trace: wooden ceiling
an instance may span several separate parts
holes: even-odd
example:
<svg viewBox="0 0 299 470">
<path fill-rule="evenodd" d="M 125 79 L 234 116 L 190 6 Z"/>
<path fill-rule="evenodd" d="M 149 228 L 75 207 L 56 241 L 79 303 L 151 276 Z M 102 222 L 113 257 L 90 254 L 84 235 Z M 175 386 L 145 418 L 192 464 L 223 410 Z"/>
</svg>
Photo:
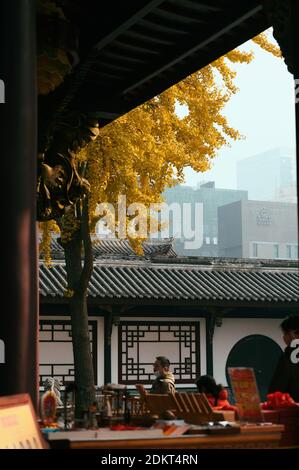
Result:
<svg viewBox="0 0 299 470">
<path fill-rule="evenodd" d="M 103 11 L 103 2 L 96 0 L 59 0 L 66 17 L 78 30 L 79 44 L 78 52 L 80 60 L 73 74 L 69 76 L 58 90 L 41 99 L 41 106 L 48 106 L 62 99 L 69 109 L 85 112 L 96 112 L 102 126 L 158 94 L 232 49 L 253 37 L 270 26 L 262 9 L 262 1 L 254 0 L 153 0 L 149 1 L 137 0 L 128 0 L 124 2 L 107 1 Z"/>
</svg>

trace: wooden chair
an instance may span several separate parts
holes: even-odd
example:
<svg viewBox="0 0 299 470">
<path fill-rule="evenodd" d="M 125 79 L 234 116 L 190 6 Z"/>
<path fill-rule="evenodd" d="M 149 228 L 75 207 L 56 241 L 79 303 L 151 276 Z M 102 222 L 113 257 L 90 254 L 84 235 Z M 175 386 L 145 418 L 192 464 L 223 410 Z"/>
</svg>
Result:
<svg viewBox="0 0 299 470">
<path fill-rule="evenodd" d="M 189 393 L 183 392 L 179 393 L 177 392 L 172 395 L 167 395 L 172 403 L 172 409 L 175 409 L 175 413 L 178 419 L 183 419 L 187 422 L 194 424 L 200 424 L 206 422 L 231 421 L 235 421 L 235 415 L 234 411 L 214 411 L 209 402 L 205 394 L 201 393 Z"/>
<path fill-rule="evenodd" d="M 140 397 L 144 397 L 146 393 L 148 393 L 144 385 L 142 384 L 135 384 L 135 387 L 138 391 L 140 395 Z"/>
<path fill-rule="evenodd" d="M 142 384 L 135 384 L 135 386 L 139 392 L 140 396 L 139 397 L 139 404 L 136 403 L 137 407 L 137 414 L 145 414 L 160 415 L 167 410 L 171 410 L 176 411 L 172 401 L 170 399 L 168 394 L 153 394 L 148 392 Z"/>
<path fill-rule="evenodd" d="M 171 411 L 176 412 L 176 408 L 173 403 L 173 402 L 170 397 L 170 394 L 158 394 L 146 393 L 144 399 L 145 397 L 145 404 L 151 414 L 160 416 L 167 410 Z"/>
<path fill-rule="evenodd" d="M 145 401 L 145 397 L 148 392 L 146 390 L 143 384 L 135 384 L 135 386 L 139 393 L 139 396 L 135 396 L 130 398 L 129 401 L 131 412 L 131 416 L 139 416 L 144 415 L 149 413 L 149 411 L 146 405 Z"/>
</svg>

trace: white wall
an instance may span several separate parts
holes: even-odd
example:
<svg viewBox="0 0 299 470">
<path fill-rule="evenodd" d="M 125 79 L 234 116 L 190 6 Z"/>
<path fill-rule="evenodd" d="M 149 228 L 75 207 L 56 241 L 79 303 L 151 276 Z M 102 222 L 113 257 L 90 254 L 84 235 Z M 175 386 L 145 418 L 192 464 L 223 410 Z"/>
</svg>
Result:
<svg viewBox="0 0 299 470">
<path fill-rule="evenodd" d="M 57 360 L 57 362 L 73 362 L 73 355 L 72 350 L 71 343 L 56 343 L 53 351 L 53 347 L 49 346 L 49 343 L 39 343 L 39 359 L 41 363 L 53 362 L 53 361 Z M 90 321 L 97 321 L 97 371 L 98 383 L 95 385 L 102 385 L 104 382 L 104 319 L 101 317 L 89 317 Z M 70 320 L 70 317 L 66 316 L 40 316 L 40 320 L 56 320 L 59 324 L 59 320 Z M 45 332 L 42 332 L 44 336 Z"/>
<path fill-rule="evenodd" d="M 200 322 L 200 358 L 201 374 L 206 374 L 206 323 L 204 318 L 197 318 L 175 317 L 159 317 L 158 319 L 155 317 L 121 317 L 121 321 L 150 321 L 154 322 L 157 321 L 161 322 L 165 321 L 166 325 L 172 322 Z M 113 325 L 111 340 L 111 379 L 112 383 L 118 383 L 118 326 Z M 153 350 L 152 353 L 152 361 L 158 355 L 163 355 L 167 356 L 167 350 L 162 352 Z M 184 387 L 188 386 L 189 384 L 184 384 L 180 385 L 177 385 L 177 388 Z M 134 388 L 133 386 L 129 388 Z M 171 357 L 171 354 L 168 356 Z M 193 383 L 190 385 L 194 385 Z M 153 379 L 154 381 L 154 374 Z"/>
<path fill-rule="evenodd" d="M 223 318 L 223 322 L 221 327 L 215 327 L 213 353 L 213 362 L 214 370 L 213 374 L 217 382 L 227 386 L 225 371 L 225 366 L 229 353 L 234 345 L 241 339 L 249 335 L 257 334 L 264 335 L 274 340 L 282 348 L 286 347 L 282 339 L 282 334 L 279 326 L 282 320 L 280 319 L 275 319 L 237 318 Z"/>
<path fill-rule="evenodd" d="M 213 359 L 214 367 L 214 376 L 217 382 L 227 386 L 225 371 L 225 367 L 228 355 L 234 345 L 241 339 L 249 335 L 256 334 L 261 334 L 267 336 L 277 342 L 281 348 L 284 348 L 281 331 L 279 327 L 282 319 L 228 318 L 223 318 L 223 323 L 221 327 L 215 327 Z M 204 318 L 168 317 L 149 317 L 145 319 L 151 321 L 180 322 L 200 322 L 200 359 L 201 375 L 206 374 L 206 322 Z M 101 386 L 104 382 L 104 319 L 101 317 L 90 317 L 89 319 L 97 322 L 97 336 L 98 340 L 97 351 L 97 371 L 98 381 L 97 385 Z M 118 327 L 113 325 L 111 341 L 111 383 L 118 383 Z M 68 361 L 70 354 L 72 356 L 69 345 L 65 345 L 65 350 L 59 350 L 59 342 L 55 353 L 58 359 L 62 358 L 60 362 Z M 47 343 L 40 343 L 40 362 L 47 362 Z M 69 320 L 69 316 L 61 316 L 57 317 L 49 316 L 41 316 L 41 320 Z M 124 321 L 145 321 L 144 317 L 120 317 Z M 177 388 L 184 387 L 195 384 L 185 384 L 176 386 Z M 159 352 L 153 350 L 153 359 Z"/>
</svg>

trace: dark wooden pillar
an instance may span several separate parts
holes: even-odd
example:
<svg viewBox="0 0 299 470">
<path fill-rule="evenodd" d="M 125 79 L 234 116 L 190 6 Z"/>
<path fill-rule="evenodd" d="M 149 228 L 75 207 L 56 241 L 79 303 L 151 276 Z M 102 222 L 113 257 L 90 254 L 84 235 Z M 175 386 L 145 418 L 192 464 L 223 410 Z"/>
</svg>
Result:
<svg viewBox="0 0 299 470">
<path fill-rule="evenodd" d="M 8 395 L 26 392 L 30 394 L 34 404 L 37 404 L 37 378 L 38 304 L 35 201 L 36 197 L 36 125 L 35 46 L 35 0 L 1 0 L 0 5 L 0 78 L 5 87 L 5 102 L 0 104 L 1 122 L 0 126 L 1 174 L 0 190 L 1 210 L 1 297 L 0 336 L 5 348 L 5 363 L 0 363 L 0 395 Z"/>
<path fill-rule="evenodd" d="M 213 337 L 215 325 L 215 318 L 213 313 L 209 312 L 206 318 L 206 373 L 209 375 L 213 376 Z"/>
<path fill-rule="evenodd" d="M 111 344 L 112 322 L 112 312 L 106 312 L 104 318 L 104 384 L 111 383 Z"/>
<path fill-rule="evenodd" d="M 119 306 L 111 306 L 113 307 L 108 307 L 107 311 L 104 316 L 104 384 L 111 383 L 111 371 L 112 367 L 111 358 L 111 340 L 113 325 L 119 326 L 120 321 L 121 309 Z M 118 368 L 120 365 L 118 363 Z"/>
<path fill-rule="evenodd" d="M 269 21 L 273 27 L 273 33 L 281 49 L 283 57 L 290 73 L 292 73 L 294 78 L 294 88 L 296 87 L 295 103 L 296 125 L 296 150 L 297 172 L 297 196 L 299 193 L 299 4 L 298 0 L 286 0 L 282 1 L 278 0 L 263 0 L 264 9 Z M 299 205 L 298 207 L 298 223 L 299 221 Z"/>
</svg>

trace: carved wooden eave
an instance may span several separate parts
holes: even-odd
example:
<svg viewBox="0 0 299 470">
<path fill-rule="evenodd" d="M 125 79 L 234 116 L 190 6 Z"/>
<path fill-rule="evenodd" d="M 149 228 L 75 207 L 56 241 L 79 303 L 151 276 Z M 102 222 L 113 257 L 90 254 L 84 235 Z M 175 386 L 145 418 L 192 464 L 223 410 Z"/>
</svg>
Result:
<svg viewBox="0 0 299 470">
<path fill-rule="evenodd" d="M 295 0 L 264 0 L 263 5 L 267 16 L 273 28 L 273 34 L 280 47 L 284 60 L 290 73 L 295 74 L 295 52 L 294 29 L 299 26 L 295 24 L 298 20 L 295 13 Z"/>
</svg>

